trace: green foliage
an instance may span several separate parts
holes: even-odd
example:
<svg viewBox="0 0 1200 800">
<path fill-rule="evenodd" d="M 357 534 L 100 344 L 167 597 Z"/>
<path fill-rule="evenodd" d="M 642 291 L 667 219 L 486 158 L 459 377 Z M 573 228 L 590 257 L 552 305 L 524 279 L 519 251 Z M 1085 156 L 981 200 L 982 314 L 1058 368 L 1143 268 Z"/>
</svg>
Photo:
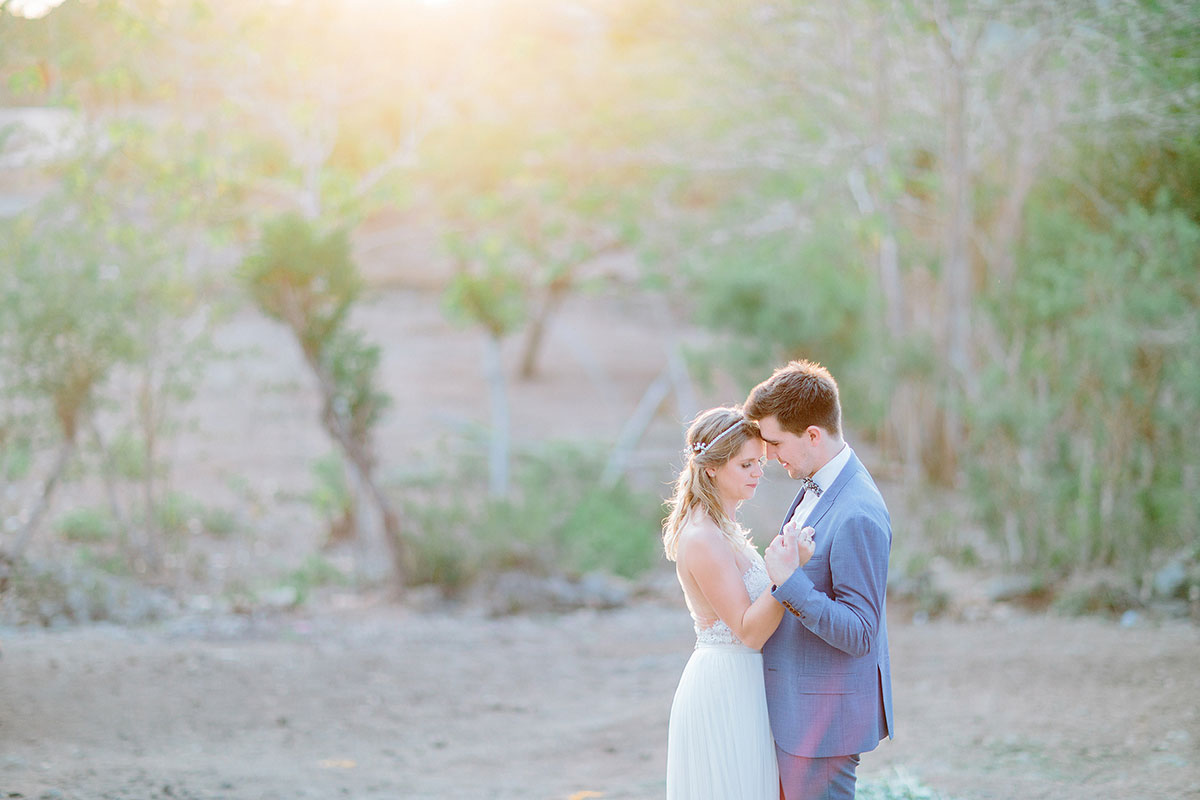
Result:
<svg viewBox="0 0 1200 800">
<path fill-rule="evenodd" d="M 287 324 L 295 333 L 309 358 L 318 356 L 342 326 L 351 306 L 361 292 L 362 284 L 351 257 L 348 237 L 344 229 L 322 234 L 315 225 L 297 214 L 286 214 L 264 224 L 259 242 L 243 262 L 240 275 L 259 308 L 269 316 Z"/>
<path fill-rule="evenodd" d="M 5 458 L 9 474 L 48 445 L 74 447 L 98 410 L 110 410 L 123 431 L 104 455 L 102 468 L 125 480 L 140 480 L 168 468 L 144 442 L 164 442 L 197 381 L 205 363 L 208 314 L 182 256 L 197 219 L 197 204 L 180 200 L 196 189 L 193 172 L 163 152 L 162 143 L 142 124 L 113 122 L 90 138 L 82 126 L 69 130 L 73 152 L 56 166 L 58 180 L 39 204 L 10 220 L 0 220 L 0 258 L 7 266 L 0 274 L 0 372 L 7 376 L 0 386 L 0 427 L 18 430 L 14 443 L 22 445 Z M 59 477 L 76 478 L 84 463 L 73 459 L 63 475 L 43 476 L 52 487 Z M 118 390 L 136 384 L 136 397 L 118 396 Z"/>
<path fill-rule="evenodd" d="M 101 235 L 104 219 L 58 220 L 47 211 L 42 218 L 0 222 L 0 258 L 8 266 L 0 275 L 0 361 L 5 377 L 2 391 L 27 398 L 57 422 L 59 435 L 73 441 L 81 420 L 94 401 L 99 388 L 115 365 L 133 358 L 137 347 L 133 329 L 137 304 L 136 282 L 124 279 L 122 265 L 132 259 L 118 238 L 116 247 L 101 245 L 117 238 L 118 228 Z"/>
<path fill-rule="evenodd" d="M 148 470 L 144 443 L 134 436 L 124 432 L 112 440 L 108 446 L 109 463 L 118 476 L 127 480 L 142 480 L 147 476 Z"/>
<path fill-rule="evenodd" d="M 874 423 L 885 411 L 878 393 L 885 392 L 890 377 L 886 369 L 889 349 L 903 347 L 880 336 L 879 303 L 863 253 L 837 214 L 819 218 L 802 236 L 790 230 L 712 247 L 696 258 L 693 270 L 697 320 L 727 336 L 717 357 L 744 385 L 751 386 L 781 362 L 794 358 L 812 358 L 826 364 L 844 385 L 843 400 L 846 414 L 860 430 Z"/>
<path fill-rule="evenodd" d="M 92 508 L 77 508 L 63 515 L 56 521 L 55 526 L 60 535 L 72 542 L 103 542 L 111 540 L 116 532 L 116 526 L 111 514 L 107 510 Z"/>
<path fill-rule="evenodd" d="M 315 483 L 306 498 L 317 513 L 330 522 L 340 519 L 353 511 L 354 499 L 346 480 L 345 469 L 342 458 L 336 453 L 331 453 L 319 459 L 313 463 L 310 470 Z"/>
<path fill-rule="evenodd" d="M 360 333 L 345 327 L 346 318 L 363 285 L 350 253 L 349 240 L 344 229 L 322 235 L 316 225 L 295 214 L 286 214 L 266 224 L 256 248 L 243 261 L 239 274 L 260 309 L 269 316 L 285 323 L 297 338 L 308 361 L 321 380 L 328 424 L 334 420 L 356 446 L 365 448 L 371 430 L 390 401 L 378 387 L 379 347 L 368 343 Z"/>
<path fill-rule="evenodd" d="M 294 589 L 296 593 L 296 606 L 305 603 L 315 589 L 328 586 L 348 586 L 352 584 L 352 579 L 335 566 L 332 562 L 318 554 L 310 554 L 301 565 L 287 574 L 281 581 L 281 585 Z"/>
<path fill-rule="evenodd" d="M 32 467 L 33 455 L 32 444 L 28 437 L 18 438 L 14 436 L 11 441 L 7 438 L 0 438 L 0 477 L 7 481 L 19 481 L 28 475 Z"/>
<path fill-rule="evenodd" d="M 365 337 L 358 331 L 339 329 L 324 344 L 321 351 L 321 361 L 334 386 L 332 405 L 334 413 L 347 423 L 349 433 L 355 442 L 368 442 L 370 432 L 390 404 L 390 397 L 378 388 L 378 376 L 381 348 L 366 341 Z"/>
<path fill-rule="evenodd" d="M 108 548 L 100 548 L 101 552 L 96 551 L 89 547 L 84 546 L 77 549 L 75 556 L 75 562 L 85 570 L 97 570 L 104 574 L 121 577 L 129 577 L 132 572 L 128 559 L 120 553 L 113 552 Z"/>
<path fill-rule="evenodd" d="M 506 499 L 489 498 L 478 459 L 464 454 L 445 474 L 405 481 L 403 507 L 409 522 L 415 565 L 412 575 L 414 583 L 434 583 L 457 590 L 484 572 L 519 568 L 542 574 L 562 572 L 577 574 L 600 569 L 633 578 L 658 562 L 662 499 L 621 484 L 610 490 L 600 488 L 598 479 L 604 463 L 598 452 L 580 447 L 560 445 L 518 455 L 515 467 L 514 492 Z"/>
<path fill-rule="evenodd" d="M 868 299 L 861 261 L 839 241 L 836 232 L 817 233 L 798 242 L 792 236 L 772 236 L 719 251 L 720 260 L 706 268 L 699 278 L 700 319 L 715 328 L 738 332 L 753 341 L 771 344 L 762 348 L 754 366 L 760 370 L 780 358 L 815 352 L 836 353 L 849 360 L 862 346 L 858 339 Z"/>
<path fill-rule="evenodd" d="M 367 342 L 362 334 L 344 325 L 352 304 L 357 300 L 363 286 L 350 253 L 348 237 L 343 229 L 322 235 L 314 224 L 295 214 L 288 214 L 266 224 L 255 250 L 241 263 L 241 277 L 262 312 L 285 323 L 298 340 L 308 362 L 319 381 L 323 401 L 322 422 L 349 458 L 363 469 L 370 470 L 370 435 L 391 399 L 379 389 L 380 348 Z M 344 487 L 333 487 L 327 479 L 318 502 L 330 504 L 341 501 Z"/>
<path fill-rule="evenodd" d="M 238 522 L 236 514 L 230 510 L 214 506 L 208 506 L 183 492 L 173 491 L 165 494 L 161 501 L 155 506 L 155 522 L 166 535 L 181 536 L 188 533 L 196 534 L 206 532 L 219 537 L 229 536 L 238 530 Z"/>
<path fill-rule="evenodd" d="M 1092 615 L 1100 615 L 1116 617 L 1131 609 L 1138 608 L 1141 604 L 1130 589 L 1127 582 L 1109 577 L 1103 577 L 1080 585 L 1071 585 L 1060 592 L 1054 599 L 1053 608 L 1059 613 L 1073 616 Z"/>
<path fill-rule="evenodd" d="M 523 283 L 516 275 L 498 263 L 491 263 L 477 271 L 462 269 L 454 277 L 447 289 L 444 298 L 444 306 L 449 316 L 467 324 L 478 324 L 496 338 L 500 338 L 509 333 L 523 322 L 526 314 Z M 489 246 L 484 249 L 492 259 L 500 259 L 501 253 L 492 251 Z"/>
<path fill-rule="evenodd" d="M 199 519 L 204 530 L 215 537 L 224 538 L 231 536 L 239 530 L 240 524 L 237 514 L 229 509 L 212 506 L 206 506 L 201 509 Z"/>
<path fill-rule="evenodd" d="M 896 768 L 893 774 L 880 779 L 860 780 L 856 788 L 856 797 L 862 800 L 953 800 L 925 785 L 902 768 Z"/>
<path fill-rule="evenodd" d="M 1133 205 L 1100 230 L 1067 213 L 1048 208 L 1033 216 L 1028 250 L 1018 279 L 990 305 L 992 317 L 1012 347 L 1004 363 L 994 365 L 973 420 L 971 481 L 985 522 L 1006 543 L 1012 559 L 1057 568 L 1083 564 L 1122 564 L 1134 574 L 1143 570 L 1154 552 L 1175 550 L 1194 540 L 1200 517 L 1200 478 L 1190 466 L 1200 445 L 1200 363 L 1195 356 L 1200 350 L 1200 227 L 1161 198 L 1151 209 Z"/>
<path fill-rule="evenodd" d="M 937 21 L 922 4 L 777 4 L 748 14 L 745 4 L 632 2 L 563 4 L 380 4 L 368 15 L 349 4 L 322 0 L 301 4 L 65 3 L 37 22 L 0 13 L 0 105 L 72 108 L 95 148 L 26 168 L 31 186 L 55 186 L 44 204 L 0 225 L 0 475 L 28 478 L 50 444 L 73 439 L 96 406 L 140 417 L 134 435 L 113 440 L 109 461 L 126 482 L 164 475 L 167 465 L 144 445 L 162 441 L 175 402 L 185 400 L 203 364 L 179 321 L 204 318 L 209 302 L 189 271 L 218 273 L 197 232 L 242 235 L 264 207 L 303 207 L 312 218 L 345 222 L 383 207 L 428 232 L 453 231 L 445 249 L 461 270 L 442 298 L 451 316 L 501 337 L 553 310 L 553 293 L 574 291 L 595 254 L 636 244 L 655 257 L 675 311 L 719 334 L 725 363 L 746 386 L 785 358 L 800 355 L 826 362 L 841 381 L 847 417 L 857 436 L 883 420 L 891 457 L 921 454 L 905 464 L 953 482 L 966 473 L 982 519 L 1013 559 L 1055 569 L 1093 563 L 1139 564 L 1176 550 L 1199 530 L 1197 470 L 1196 224 L 1200 223 L 1196 10 L 1182 1 L 1049 7 L 951 2 Z M 327 424 L 369 473 L 368 435 L 388 403 L 377 382 L 382 352 L 345 326 L 362 288 L 345 233 L 292 214 L 267 224 L 241 272 L 258 306 L 291 327 L 322 386 Z M 539 564 L 545 551 L 569 563 L 636 562 L 639 548 L 617 532 L 642 516 L 634 492 L 611 497 L 573 487 L 573 470 L 541 478 L 567 487 L 558 508 L 528 486 L 499 506 L 425 498 L 452 525 L 514 533 L 503 559 Z M 950 77 L 944 54 L 964 58 L 967 220 L 955 230 L 951 102 L 930 102 L 928 87 Z M 970 241 L 970 297 L 948 293 L 945 241 Z M 424 540 L 433 571 L 477 569 L 456 537 Z M 884 334 L 881 244 L 898 247 L 896 286 L 886 287 L 900 342 Z M 167 497 L 165 520 L 174 530 L 204 512 Z M 139 397 L 108 397 L 114 374 L 144 385 Z M 232 531 L 235 517 L 215 511 L 206 528 Z M 953 320 L 970 318 L 968 341 L 948 335 Z M 963 345 L 964 362 L 947 367 L 948 344 Z M 4 156 L 21 135 L 0 130 Z M 543 532 L 521 545 L 525 521 Z M 329 508 L 348 505 L 330 483 Z"/>
</svg>

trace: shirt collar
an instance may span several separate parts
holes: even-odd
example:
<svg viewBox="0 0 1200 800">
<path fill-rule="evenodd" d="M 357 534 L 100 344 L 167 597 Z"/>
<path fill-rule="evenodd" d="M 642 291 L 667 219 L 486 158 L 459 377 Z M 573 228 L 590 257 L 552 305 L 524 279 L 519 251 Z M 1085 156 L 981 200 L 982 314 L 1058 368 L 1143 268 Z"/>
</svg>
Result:
<svg viewBox="0 0 1200 800">
<path fill-rule="evenodd" d="M 829 488 L 849 461 L 853 452 L 848 444 L 844 444 L 841 450 L 811 477 L 823 492 Z"/>
</svg>

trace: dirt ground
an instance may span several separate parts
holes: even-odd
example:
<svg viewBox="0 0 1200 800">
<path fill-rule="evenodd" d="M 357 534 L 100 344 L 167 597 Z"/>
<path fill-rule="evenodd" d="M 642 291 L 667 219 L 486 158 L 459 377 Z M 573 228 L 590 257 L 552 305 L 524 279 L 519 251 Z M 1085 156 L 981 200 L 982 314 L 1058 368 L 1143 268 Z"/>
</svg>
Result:
<svg viewBox="0 0 1200 800">
<path fill-rule="evenodd" d="M 57 632 L 18 632 L 4 637 L 0 678 L 0 797 L 131 800 L 321 798 L 661 798 L 669 704 L 692 641 L 686 613 L 665 598 L 614 611 L 490 619 L 466 611 L 421 613 L 347 597 L 339 610 L 252 620 L 180 619 L 152 628 L 90 627 Z M 864 759 L 862 781 L 894 777 L 898 768 L 949 798 L 980 799 L 1200 798 L 1199 631 L 1186 621 L 1124 628 L 1114 622 L 1014 615 L 1002 621 L 910 623 L 893 613 L 891 630 L 898 736 Z"/>
<path fill-rule="evenodd" d="M 680 595 L 667 588 L 620 610 L 490 619 L 472 608 L 422 610 L 358 594 L 329 595 L 300 611 L 242 616 L 223 612 L 185 613 L 152 626 L 0 629 L 0 798 L 151 800 L 313 798 L 661 798 L 671 694 L 691 648 L 692 632 Z M 951 799 L 1200 798 L 1200 629 L 1188 622 L 1142 620 L 1129 628 L 1103 619 L 1068 619 L 1010 610 L 967 622 L 938 619 L 920 625 L 896 602 L 890 617 L 898 737 L 864 759 L 860 777 L 867 782 L 907 773 Z M 237 511 L 240 533 L 172 559 L 201 601 L 230 581 L 287 571 L 316 549 L 325 531 L 303 498 L 311 485 L 311 463 L 331 449 L 315 424 L 316 400 L 294 349 L 280 329 L 247 311 L 224 323 L 217 342 L 237 355 L 213 365 L 195 407 L 196 423 L 175 447 L 174 487 Z M 543 378 L 511 387 L 515 440 L 569 437 L 613 441 L 647 386 L 664 367 L 671 340 L 696 334 L 674 328 L 659 307 L 635 296 L 610 295 L 572 300 L 552 330 Z M 354 318 L 383 348 L 383 375 L 395 406 L 383 425 L 381 459 L 384 474 L 438 462 L 446 440 L 487 419 L 479 334 L 448 327 L 429 291 L 397 288 L 366 304 Z M 648 432 L 632 464 L 652 481 L 666 479 L 680 436 L 678 413 L 667 407 Z M 775 479 L 746 510 L 750 525 L 765 530 L 785 507 L 791 488 Z M 737 402 L 746 390 L 720 381 L 697 391 L 702 402 Z M 920 535 L 895 505 L 895 562 Z M 58 508 L 87 500 L 87 486 L 65 486 Z"/>
</svg>

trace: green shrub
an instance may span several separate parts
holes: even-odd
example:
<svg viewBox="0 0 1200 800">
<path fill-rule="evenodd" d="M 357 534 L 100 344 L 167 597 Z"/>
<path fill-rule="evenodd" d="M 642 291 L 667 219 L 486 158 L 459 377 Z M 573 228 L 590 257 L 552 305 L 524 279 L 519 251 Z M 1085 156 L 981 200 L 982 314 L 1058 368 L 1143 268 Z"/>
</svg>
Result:
<svg viewBox="0 0 1200 800">
<path fill-rule="evenodd" d="M 1014 344 L 1009 355 L 987 372 L 979 405 L 972 409 L 969 474 L 981 520 L 1014 562 L 1062 572 L 1098 565 L 1118 565 L 1131 576 L 1150 568 L 1157 553 L 1177 551 L 1193 540 L 1200 521 L 1200 483 L 1193 462 L 1200 445 L 1200 364 L 1195 357 L 1200 348 L 1200 292 L 1195 278 L 1200 264 L 1200 227 L 1161 200 L 1153 209 L 1131 206 L 1102 229 L 1060 208 L 1041 208 L 1032 220 L 1028 246 L 1016 280 L 991 306 L 992 319 L 1003 337 Z"/>
<path fill-rule="evenodd" d="M 200 523 L 205 531 L 217 537 L 224 538 L 230 536 L 238 530 L 238 522 L 236 513 L 228 509 L 217 507 L 205 507 L 200 509 L 199 514 Z"/>
<path fill-rule="evenodd" d="M 182 535 L 187 531 L 189 522 L 193 517 L 196 510 L 199 506 L 197 502 L 185 494 L 177 492 L 168 492 L 154 510 L 155 520 L 162 531 L 169 535 Z"/>
<path fill-rule="evenodd" d="M 128 559 L 121 554 L 112 552 L 106 553 L 98 553 L 87 547 L 81 547 L 76 554 L 76 562 L 85 569 L 97 570 L 107 574 L 122 577 L 129 577 L 132 573 Z"/>
<path fill-rule="evenodd" d="M 319 554 L 312 554 L 305 559 L 300 566 L 288 573 L 282 580 L 281 585 L 294 589 L 296 594 L 296 604 L 300 605 L 305 602 L 314 589 L 326 586 L 349 586 L 352 582 L 351 577 L 346 575 L 331 562 Z"/>
<path fill-rule="evenodd" d="M 116 525 L 110 513 L 106 510 L 91 508 L 78 508 L 66 513 L 56 521 L 55 527 L 60 535 L 72 542 L 103 542 L 111 540 L 116 535 Z"/>
<path fill-rule="evenodd" d="M 413 560 L 412 583 L 436 583 L 454 591 L 484 572 L 519 568 L 540 574 L 579 574 L 599 569 L 632 578 L 656 563 L 659 556 L 659 527 L 663 511 L 660 497 L 619 484 L 610 490 L 599 485 L 604 453 L 581 446 L 551 445 L 538 450 L 517 454 L 514 460 L 514 484 L 510 497 L 501 500 L 488 497 L 485 474 L 478 456 L 460 457 L 445 473 L 404 481 L 404 508 Z"/>
<path fill-rule="evenodd" d="M 123 433 L 112 440 L 108 447 L 110 462 L 117 475 L 128 480 L 143 480 L 147 474 L 146 454 L 144 445 L 135 437 L 127 433 Z"/>
<path fill-rule="evenodd" d="M 196 499 L 182 492 L 168 492 L 155 509 L 155 518 L 163 533 L 172 536 L 181 536 L 187 533 L 207 532 L 220 537 L 231 535 L 237 528 L 237 518 L 234 512 L 223 508 L 206 506 Z"/>
<path fill-rule="evenodd" d="M 952 800 L 947 797 L 922 784 L 921 782 L 901 768 L 896 768 L 894 774 L 878 779 L 861 780 L 857 783 L 855 796 L 861 800 Z"/>
<path fill-rule="evenodd" d="M 310 468 L 315 484 L 307 495 L 307 500 L 320 515 L 331 525 L 352 515 L 354 510 L 354 498 L 346 481 L 344 463 L 340 454 L 333 452 L 315 461 Z"/>
<path fill-rule="evenodd" d="M 0 451 L 0 475 L 7 481 L 18 481 L 27 477 L 32 467 L 33 459 L 33 451 L 32 442 L 26 437 L 13 437 L 12 441 L 0 439 L 0 444 L 4 444 Z"/>
</svg>

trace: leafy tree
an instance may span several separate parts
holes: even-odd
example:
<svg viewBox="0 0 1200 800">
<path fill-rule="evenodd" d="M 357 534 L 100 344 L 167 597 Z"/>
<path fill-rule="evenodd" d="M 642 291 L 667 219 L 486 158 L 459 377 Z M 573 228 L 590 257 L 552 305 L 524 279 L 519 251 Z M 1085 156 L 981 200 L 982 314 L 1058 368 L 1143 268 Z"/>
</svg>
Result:
<svg viewBox="0 0 1200 800">
<path fill-rule="evenodd" d="M 1200 272 L 1200 226 L 1170 205 L 1165 196 L 1149 209 L 1133 204 L 1099 228 L 1065 211 L 1047 207 L 1035 220 L 1017 283 L 995 297 L 989 309 L 1010 346 L 988 373 L 986 401 L 979 404 L 972 419 L 973 483 L 988 528 L 998 533 L 1012 561 L 1059 571 L 1073 565 L 1120 564 L 1136 576 L 1149 566 L 1155 552 L 1174 551 L 1192 542 L 1200 516 L 1200 482 L 1190 464 L 1200 441 L 1195 423 L 1200 417 L 1200 375 L 1195 356 L 1200 350 L 1200 296 L 1195 276 Z"/>
<path fill-rule="evenodd" d="M 130 238 L 106 236 L 106 221 L 77 206 L 54 205 L 51 213 L 4 222 L 0 259 L 7 267 L 0 274 L 0 353 L 7 418 L 0 422 L 0 428 L 11 433 L 17 431 L 36 445 L 54 442 L 55 455 L 44 473 L 39 494 L 0 556 L 7 568 L 19 560 L 48 509 L 96 406 L 99 392 L 118 365 L 130 361 L 135 356 L 137 339 L 132 324 L 138 307 L 134 283 L 121 278 L 122 265 L 130 258 Z"/>
<path fill-rule="evenodd" d="M 494 240 L 483 241 L 475 251 L 465 240 L 460 240 L 454 246 L 460 257 L 458 272 L 444 295 L 445 306 L 451 317 L 480 328 L 484 335 L 483 371 L 489 388 L 491 419 L 489 442 L 489 494 L 499 499 L 509 493 L 510 417 L 507 386 L 502 360 L 501 345 L 504 338 L 522 322 L 526 313 L 522 286 L 505 262 L 508 252 Z"/>
<path fill-rule="evenodd" d="M 343 229 L 325 233 L 297 214 L 287 214 L 265 225 L 260 242 L 242 263 L 241 276 L 258 307 L 267 315 L 285 324 L 296 340 L 317 383 L 321 399 L 321 423 L 343 453 L 355 479 L 379 514 L 396 582 L 403 587 L 407 568 L 400 520 L 375 477 L 376 461 L 372 446 L 372 431 L 390 400 L 378 387 L 379 348 L 366 342 L 362 335 L 347 326 L 347 315 L 363 287 L 350 253 L 348 238 Z M 360 536 L 365 536 L 364 521 L 360 520 Z"/>
</svg>

